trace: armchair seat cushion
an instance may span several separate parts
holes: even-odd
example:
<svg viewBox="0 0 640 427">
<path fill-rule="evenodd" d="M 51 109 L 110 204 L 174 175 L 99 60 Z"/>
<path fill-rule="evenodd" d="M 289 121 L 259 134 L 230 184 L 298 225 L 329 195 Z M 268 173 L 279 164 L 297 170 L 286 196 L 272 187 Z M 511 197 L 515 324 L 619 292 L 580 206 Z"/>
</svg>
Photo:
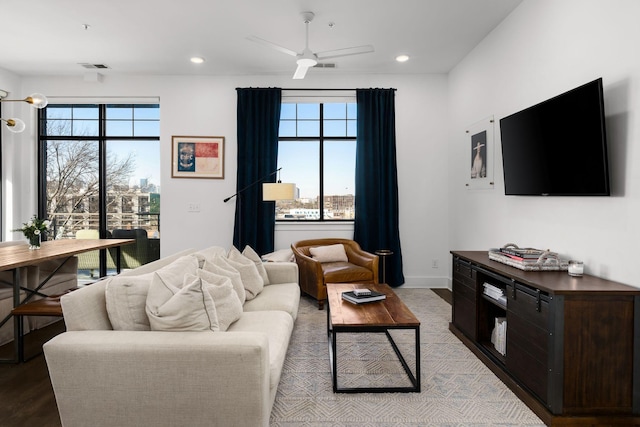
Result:
<svg viewBox="0 0 640 427">
<path fill-rule="evenodd" d="M 369 269 L 346 262 L 330 262 L 330 263 L 321 263 L 325 283 L 336 283 L 373 281 L 373 272 Z"/>
</svg>

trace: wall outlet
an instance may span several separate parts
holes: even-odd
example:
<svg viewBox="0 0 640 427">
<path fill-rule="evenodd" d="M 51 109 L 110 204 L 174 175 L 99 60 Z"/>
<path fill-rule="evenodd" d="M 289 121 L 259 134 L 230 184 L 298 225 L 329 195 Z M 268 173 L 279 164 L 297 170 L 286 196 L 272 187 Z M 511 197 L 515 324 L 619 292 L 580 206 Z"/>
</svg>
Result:
<svg viewBox="0 0 640 427">
<path fill-rule="evenodd" d="M 187 211 L 190 212 L 200 212 L 200 204 L 198 203 L 188 203 L 187 206 Z"/>
<path fill-rule="evenodd" d="M 439 268 L 439 263 L 438 259 L 432 259 L 432 268 L 436 269 Z"/>
</svg>

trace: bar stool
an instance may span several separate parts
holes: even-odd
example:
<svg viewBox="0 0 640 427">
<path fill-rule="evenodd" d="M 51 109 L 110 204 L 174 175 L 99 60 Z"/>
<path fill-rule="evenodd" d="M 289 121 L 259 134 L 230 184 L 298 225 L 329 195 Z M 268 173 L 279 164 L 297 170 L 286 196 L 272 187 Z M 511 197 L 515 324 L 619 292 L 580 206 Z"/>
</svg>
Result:
<svg viewBox="0 0 640 427">
<path fill-rule="evenodd" d="M 25 362 L 24 351 L 24 316 L 46 316 L 63 317 L 63 314 L 60 302 L 61 295 L 47 297 L 39 300 L 20 305 L 12 310 L 12 314 L 17 317 L 18 327 L 18 362 Z"/>
</svg>

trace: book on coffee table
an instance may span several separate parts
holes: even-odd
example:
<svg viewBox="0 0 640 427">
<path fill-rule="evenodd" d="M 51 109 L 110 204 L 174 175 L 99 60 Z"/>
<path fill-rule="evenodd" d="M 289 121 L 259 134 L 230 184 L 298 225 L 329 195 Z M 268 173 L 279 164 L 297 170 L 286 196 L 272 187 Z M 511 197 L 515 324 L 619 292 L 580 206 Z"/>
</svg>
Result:
<svg viewBox="0 0 640 427">
<path fill-rule="evenodd" d="M 362 293 L 360 292 L 349 291 L 341 293 L 343 299 L 352 303 L 357 304 L 372 302 L 384 300 L 387 296 L 383 293 L 372 291 Z"/>
</svg>

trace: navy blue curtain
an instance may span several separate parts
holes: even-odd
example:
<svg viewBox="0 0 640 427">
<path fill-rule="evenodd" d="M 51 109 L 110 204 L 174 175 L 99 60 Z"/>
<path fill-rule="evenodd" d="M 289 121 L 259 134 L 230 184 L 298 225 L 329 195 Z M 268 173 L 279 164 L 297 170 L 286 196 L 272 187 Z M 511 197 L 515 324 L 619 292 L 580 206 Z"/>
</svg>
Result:
<svg viewBox="0 0 640 427">
<path fill-rule="evenodd" d="M 278 137 L 281 103 L 281 88 L 237 88 L 237 133 L 238 143 L 237 166 L 237 192 L 233 243 L 240 251 L 248 244 L 259 254 L 271 253 L 274 248 L 274 235 L 275 211 L 273 203 L 262 201 L 262 182 L 274 182 L 277 174 L 271 174 L 277 170 Z"/>
<path fill-rule="evenodd" d="M 355 181 L 356 190 L 355 209 L 354 239 L 365 250 L 373 253 L 377 250 L 385 249 L 393 251 L 393 255 L 386 258 L 386 281 L 391 286 L 401 286 L 404 280 L 399 232 L 398 188 L 396 162 L 395 113 L 395 89 L 357 89 L 356 93 L 357 97 L 357 139 Z"/>
</svg>

